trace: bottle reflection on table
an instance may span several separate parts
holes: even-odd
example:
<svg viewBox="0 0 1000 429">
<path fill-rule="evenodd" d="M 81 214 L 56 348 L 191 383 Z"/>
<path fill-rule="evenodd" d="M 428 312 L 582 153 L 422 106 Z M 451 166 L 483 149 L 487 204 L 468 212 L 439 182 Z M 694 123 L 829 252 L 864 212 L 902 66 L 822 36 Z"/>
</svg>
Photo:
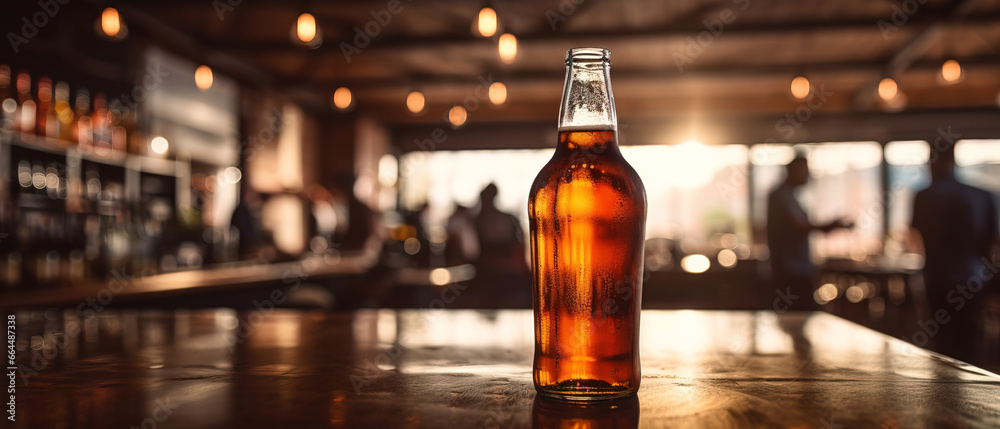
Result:
<svg viewBox="0 0 1000 429">
<path fill-rule="evenodd" d="M 638 397 L 634 395 L 626 398 L 604 401 L 582 402 L 569 402 L 546 397 L 541 395 L 536 395 L 532 408 L 532 427 L 536 429 L 561 428 L 573 428 L 630 429 L 638 427 L 640 410 Z"/>
</svg>

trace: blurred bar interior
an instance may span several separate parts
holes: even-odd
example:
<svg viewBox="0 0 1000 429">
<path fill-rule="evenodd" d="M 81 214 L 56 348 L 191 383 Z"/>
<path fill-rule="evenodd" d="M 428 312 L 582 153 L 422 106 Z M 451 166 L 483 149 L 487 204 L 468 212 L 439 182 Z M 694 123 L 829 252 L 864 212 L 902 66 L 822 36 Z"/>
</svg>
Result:
<svg viewBox="0 0 1000 429">
<path fill-rule="evenodd" d="M 277 286 L 288 293 L 287 307 L 345 310 L 364 308 L 531 308 L 531 280 L 526 245 L 528 188 L 552 152 L 567 47 L 598 44 L 611 50 L 622 153 L 644 180 L 649 203 L 644 308 L 789 309 L 784 285 L 773 281 L 767 235 L 768 195 L 785 180 L 785 166 L 798 156 L 807 158 L 811 179 L 795 196 L 814 225 L 848 219 L 854 227 L 813 234 L 808 244 L 817 268 L 814 287 L 801 301 L 897 337 L 911 335 L 918 321 L 934 317 L 923 279 L 924 251 L 910 239 L 915 194 L 932 182 L 928 163 L 944 145 L 954 145 L 955 176 L 963 183 L 1000 195 L 1000 2 L 926 0 L 913 14 L 889 1 L 839 1 L 836 7 L 804 2 L 602 2 L 455 2 L 253 2 L 249 1 L 8 2 L 3 19 L 7 41 L 0 57 L 0 303 L 9 308 L 71 307 L 95 295 L 101 308 L 247 308 Z M 979 320 L 988 351 L 1000 348 L 1000 307 L 996 279 L 986 279 Z M 997 366 L 1000 356 L 979 355 L 977 363 Z"/>
</svg>

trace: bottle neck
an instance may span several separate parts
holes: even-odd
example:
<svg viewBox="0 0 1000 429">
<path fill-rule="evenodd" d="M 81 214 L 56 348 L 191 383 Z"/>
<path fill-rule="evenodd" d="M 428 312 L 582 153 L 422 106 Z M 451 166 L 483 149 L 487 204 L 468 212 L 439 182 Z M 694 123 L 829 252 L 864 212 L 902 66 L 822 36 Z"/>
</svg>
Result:
<svg viewBox="0 0 1000 429">
<path fill-rule="evenodd" d="M 567 69 L 558 125 L 559 132 L 588 131 L 608 131 L 617 132 L 617 121 L 612 90 L 610 84 L 610 65 L 609 54 L 605 49 L 571 49 L 567 55 Z"/>
</svg>

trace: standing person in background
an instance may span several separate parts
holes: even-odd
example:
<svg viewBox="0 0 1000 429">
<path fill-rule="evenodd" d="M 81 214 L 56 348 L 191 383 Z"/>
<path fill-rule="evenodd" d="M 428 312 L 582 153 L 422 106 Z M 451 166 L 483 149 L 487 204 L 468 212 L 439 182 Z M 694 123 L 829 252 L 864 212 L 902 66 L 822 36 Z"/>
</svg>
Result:
<svg viewBox="0 0 1000 429">
<path fill-rule="evenodd" d="M 807 214 L 795 198 L 794 191 L 808 182 L 810 175 L 806 158 L 797 155 L 786 167 L 786 179 L 769 196 L 767 210 L 767 235 L 774 286 L 785 293 L 790 292 L 789 297 L 792 301 L 788 308 L 798 310 L 815 310 L 816 306 L 813 296 L 814 284 L 817 270 L 811 258 L 809 236 L 812 231 L 828 232 L 842 228 L 852 228 L 852 224 L 839 220 L 823 225 L 815 225 L 810 222 Z"/>
<path fill-rule="evenodd" d="M 261 218 L 263 204 L 261 195 L 247 185 L 243 185 L 240 192 L 239 201 L 232 214 L 230 224 L 238 233 L 238 253 L 239 259 L 244 260 L 260 258 L 269 259 L 273 256 L 273 249 L 268 246 L 264 236 Z"/>
<path fill-rule="evenodd" d="M 310 221 L 308 235 L 310 239 L 309 248 L 319 254 L 337 244 L 332 242 L 334 234 L 337 230 L 339 221 L 336 206 L 337 201 L 329 190 L 318 184 L 311 184 L 306 190 L 306 196 L 310 203 L 309 208 L 309 215 Z"/>
<path fill-rule="evenodd" d="M 481 192 L 480 209 L 475 225 L 479 248 L 479 256 L 476 265 L 478 278 L 485 282 L 491 292 L 498 294 L 499 302 L 509 307 L 524 308 L 531 306 L 531 276 L 526 261 L 523 232 L 517 218 L 513 215 L 504 212 L 495 206 L 498 189 L 495 184 L 491 183 Z"/>
<path fill-rule="evenodd" d="M 982 320 L 983 304 L 989 291 L 984 291 L 997 269 L 997 262 L 989 256 L 998 238 L 998 212 L 994 197 L 988 192 L 959 182 L 955 176 L 954 146 L 950 145 L 943 150 L 932 154 L 930 161 L 931 184 L 914 197 L 912 225 L 915 232 L 914 241 L 925 251 L 925 265 L 923 271 L 931 314 L 944 310 L 949 314 L 946 318 L 935 318 L 940 325 L 940 331 L 934 338 L 940 352 L 953 357 L 974 363 L 983 351 L 977 348 L 982 339 Z"/>
<path fill-rule="evenodd" d="M 347 175 L 339 178 L 338 182 L 340 186 L 332 190 L 334 199 L 340 201 L 341 211 L 346 211 L 346 216 L 338 216 L 337 232 L 334 237 L 336 243 L 339 243 L 341 251 L 354 252 L 377 253 L 381 250 L 382 240 L 381 223 L 379 219 L 379 214 L 370 207 L 355 194 L 354 189 L 355 180 L 353 176 Z"/>
<path fill-rule="evenodd" d="M 478 246 L 476 234 L 476 229 L 474 225 L 474 218 L 471 209 L 460 204 L 456 204 L 455 210 L 448 219 L 446 225 L 447 238 L 445 250 L 445 260 L 447 265 L 452 266 L 465 264 L 474 261 L 478 252 Z"/>
</svg>

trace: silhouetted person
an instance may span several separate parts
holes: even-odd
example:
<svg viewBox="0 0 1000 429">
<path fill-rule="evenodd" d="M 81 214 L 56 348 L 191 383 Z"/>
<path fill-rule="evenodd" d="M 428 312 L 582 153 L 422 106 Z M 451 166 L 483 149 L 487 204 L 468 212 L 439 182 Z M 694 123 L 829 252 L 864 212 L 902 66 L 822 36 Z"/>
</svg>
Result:
<svg viewBox="0 0 1000 429">
<path fill-rule="evenodd" d="M 404 217 L 405 223 L 413 228 L 415 237 L 418 241 L 419 247 L 414 253 L 408 252 L 411 261 L 415 261 L 418 267 L 427 268 L 432 266 L 432 256 L 429 230 L 427 226 L 427 219 L 430 208 L 428 203 L 424 202 L 417 210 L 408 212 Z"/>
<path fill-rule="evenodd" d="M 265 242 L 261 220 L 262 206 L 261 196 L 248 187 L 244 187 L 241 191 L 240 199 L 232 214 L 230 223 L 239 232 L 238 243 L 238 253 L 240 259 L 252 259 L 260 255 Z"/>
<path fill-rule="evenodd" d="M 839 220 L 823 225 L 815 225 L 810 222 L 807 214 L 795 198 L 794 190 L 807 183 L 809 179 L 808 163 L 804 157 L 796 157 L 786 167 L 786 180 L 769 194 L 767 210 L 767 237 L 770 254 L 772 273 L 775 287 L 783 291 L 790 290 L 792 302 L 788 308 L 799 310 L 817 309 L 813 296 L 814 285 L 817 269 L 811 259 L 809 236 L 812 231 L 828 232 L 840 228 L 850 228 L 851 225 Z"/>
<path fill-rule="evenodd" d="M 454 211 L 447 221 L 446 227 L 447 237 L 445 249 L 445 260 L 447 265 L 452 266 L 464 264 L 474 261 L 478 252 L 477 243 L 476 230 L 474 224 L 472 212 L 470 208 L 457 204 Z"/>
<path fill-rule="evenodd" d="M 940 332 L 933 336 L 940 352 L 967 361 L 975 361 L 978 356 L 977 346 L 981 339 L 982 326 L 981 315 L 987 292 L 981 289 L 987 286 L 996 269 L 996 263 L 988 257 L 998 235 L 998 213 L 993 196 L 989 192 L 958 182 L 954 174 L 954 147 L 949 147 L 932 155 L 930 165 L 932 181 L 927 188 L 917 193 L 914 199 L 912 225 L 921 240 L 926 257 L 923 272 L 932 315 L 942 309 L 948 312 L 947 323 L 940 317 Z"/>
<path fill-rule="evenodd" d="M 337 243 L 331 243 L 338 228 L 338 216 L 336 208 L 337 201 L 329 190 L 318 184 L 312 184 L 306 190 L 306 196 L 309 201 L 309 210 L 308 214 L 309 222 L 308 236 L 310 240 L 309 246 L 313 251 L 321 253 Z"/>
<path fill-rule="evenodd" d="M 347 210 L 346 217 L 338 219 L 337 233 L 333 236 L 342 251 L 354 252 L 363 251 L 373 252 L 378 250 L 381 245 L 380 223 L 376 212 L 370 208 L 368 204 L 358 198 L 353 191 L 354 185 L 354 176 L 343 176 L 338 181 L 340 187 L 333 190 L 334 198 L 346 203 Z"/>
<path fill-rule="evenodd" d="M 491 290 L 499 293 L 504 304 L 521 307 L 530 305 L 530 274 L 525 259 L 522 229 L 516 217 L 501 211 L 494 205 L 498 190 L 495 184 L 490 183 L 481 193 L 481 208 L 476 221 L 476 230 L 479 246 L 479 256 L 476 264 L 478 278 L 489 286 Z"/>
</svg>

